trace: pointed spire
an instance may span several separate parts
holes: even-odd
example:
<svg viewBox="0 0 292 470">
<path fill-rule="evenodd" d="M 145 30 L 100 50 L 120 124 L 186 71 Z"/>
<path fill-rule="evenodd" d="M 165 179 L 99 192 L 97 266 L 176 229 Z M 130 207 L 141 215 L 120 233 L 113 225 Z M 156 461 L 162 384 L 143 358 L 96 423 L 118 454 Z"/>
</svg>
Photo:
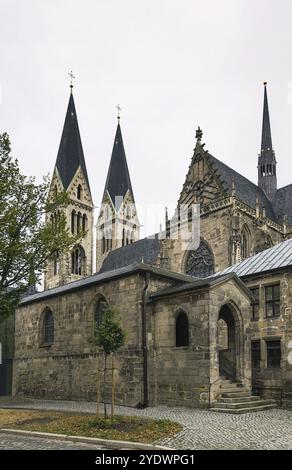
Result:
<svg viewBox="0 0 292 470">
<path fill-rule="evenodd" d="M 71 86 L 70 84 L 71 91 L 64 125 L 61 139 L 57 157 L 56 166 L 65 189 L 67 189 L 71 182 L 77 170 L 80 166 L 88 186 L 89 192 L 90 189 L 86 166 L 82 146 L 74 100 Z"/>
<path fill-rule="evenodd" d="M 110 196 L 112 201 L 116 206 L 116 210 L 119 209 L 124 197 L 129 189 L 134 203 L 134 197 L 131 184 L 130 176 L 127 163 L 119 119 L 118 118 L 118 123 L 109 167 L 104 193 L 108 192 Z"/>
<path fill-rule="evenodd" d="M 267 82 L 264 82 L 264 103 L 263 110 L 262 133 L 261 151 L 259 155 L 258 162 L 258 186 L 263 189 L 269 199 L 273 199 L 274 196 L 277 190 L 277 175 L 276 166 L 277 164 L 274 151 L 272 146 L 272 142 L 270 122 L 268 102 L 267 93 L 267 87 L 266 89 Z"/>
<path fill-rule="evenodd" d="M 263 114 L 262 131 L 261 152 L 270 151 L 272 150 L 272 142 L 271 131 L 270 122 L 269 111 L 267 93 L 267 87 L 266 89 L 267 82 L 264 82 L 264 99 Z"/>
</svg>

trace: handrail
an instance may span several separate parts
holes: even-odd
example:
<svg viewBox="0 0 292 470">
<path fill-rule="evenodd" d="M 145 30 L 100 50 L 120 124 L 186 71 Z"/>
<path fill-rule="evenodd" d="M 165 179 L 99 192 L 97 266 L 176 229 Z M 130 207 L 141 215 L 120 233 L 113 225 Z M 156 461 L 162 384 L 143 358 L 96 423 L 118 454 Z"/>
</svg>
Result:
<svg viewBox="0 0 292 470">
<path fill-rule="evenodd" d="M 210 382 L 209 385 L 208 401 L 209 402 L 208 405 L 209 410 L 211 406 L 211 388 L 214 384 L 220 380 L 221 380 L 221 379 L 220 375 L 214 382 Z"/>
</svg>

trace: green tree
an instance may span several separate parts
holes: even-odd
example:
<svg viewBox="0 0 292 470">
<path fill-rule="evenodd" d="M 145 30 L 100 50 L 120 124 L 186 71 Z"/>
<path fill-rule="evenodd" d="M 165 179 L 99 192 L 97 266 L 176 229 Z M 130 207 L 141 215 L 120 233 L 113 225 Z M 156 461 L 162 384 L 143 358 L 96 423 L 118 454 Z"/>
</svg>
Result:
<svg viewBox="0 0 292 470">
<path fill-rule="evenodd" d="M 114 361 L 113 354 L 119 350 L 124 344 L 126 335 L 121 326 L 120 321 L 113 307 L 107 306 L 102 315 L 101 321 L 96 327 L 95 333 L 96 345 L 103 349 L 104 359 L 103 380 L 105 392 L 106 377 L 108 366 L 108 357 L 112 354 L 112 362 L 111 367 L 112 373 L 111 386 L 112 390 L 111 397 L 111 417 L 113 420 L 114 410 Z M 107 418 L 107 410 L 105 400 L 105 396 L 103 401 L 104 405 L 104 418 Z"/>
<path fill-rule="evenodd" d="M 53 200 L 48 200 L 49 180 L 47 176 L 41 184 L 36 184 L 35 179 L 22 175 L 17 159 L 12 158 L 9 136 L 5 133 L 0 135 L 0 319 L 10 314 L 16 306 L 20 297 L 28 288 L 40 281 L 42 271 L 47 260 L 55 256 L 56 252 L 68 251 L 78 238 L 70 236 L 64 213 L 64 209 L 69 201 L 67 194 L 63 192 L 56 195 Z M 45 214 L 56 214 L 55 223 L 45 223 Z"/>
</svg>

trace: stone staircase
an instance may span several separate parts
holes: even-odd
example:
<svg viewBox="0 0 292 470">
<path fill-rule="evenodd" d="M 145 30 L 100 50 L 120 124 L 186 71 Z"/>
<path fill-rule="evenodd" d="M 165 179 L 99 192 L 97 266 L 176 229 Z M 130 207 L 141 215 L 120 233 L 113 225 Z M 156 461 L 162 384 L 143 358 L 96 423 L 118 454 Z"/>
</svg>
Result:
<svg viewBox="0 0 292 470">
<path fill-rule="evenodd" d="M 241 414 L 251 412 L 261 411 L 273 408 L 275 408 L 275 403 L 270 400 L 261 399 L 259 396 L 254 396 L 249 394 L 241 384 L 232 382 L 232 381 L 224 377 L 221 377 L 221 395 L 220 397 L 210 410 L 217 412 L 228 413 Z"/>
</svg>

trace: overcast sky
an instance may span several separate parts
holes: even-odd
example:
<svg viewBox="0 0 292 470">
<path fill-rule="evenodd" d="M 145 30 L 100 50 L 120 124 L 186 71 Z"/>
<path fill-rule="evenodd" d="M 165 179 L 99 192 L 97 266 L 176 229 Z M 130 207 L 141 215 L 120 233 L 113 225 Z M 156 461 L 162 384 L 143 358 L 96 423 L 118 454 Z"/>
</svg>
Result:
<svg viewBox="0 0 292 470">
<path fill-rule="evenodd" d="M 280 187 L 292 183 L 292 27 L 292 0 L 109 0 L 0 0 L 1 25 L 0 30 L 0 132 L 7 131 L 11 137 L 14 155 L 18 157 L 24 173 L 38 176 L 53 172 L 69 96 L 69 78 L 67 74 L 72 68 L 75 75 L 74 94 L 86 162 L 95 204 L 100 205 L 117 122 L 115 105 L 120 103 L 122 110 L 121 124 L 136 203 L 143 205 L 155 204 L 170 205 L 176 203 L 189 166 L 195 142 L 195 130 L 199 124 L 204 132 L 203 140 L 212 154 L 256 183 L 257 177 L 257 158 L 260 147 L 263 95 L 263 81 L 267 80 L 273 143 L 278 163 L 278 181 Z M 157 227 L 148 227 L 148 234 Z"/>
</svg>

